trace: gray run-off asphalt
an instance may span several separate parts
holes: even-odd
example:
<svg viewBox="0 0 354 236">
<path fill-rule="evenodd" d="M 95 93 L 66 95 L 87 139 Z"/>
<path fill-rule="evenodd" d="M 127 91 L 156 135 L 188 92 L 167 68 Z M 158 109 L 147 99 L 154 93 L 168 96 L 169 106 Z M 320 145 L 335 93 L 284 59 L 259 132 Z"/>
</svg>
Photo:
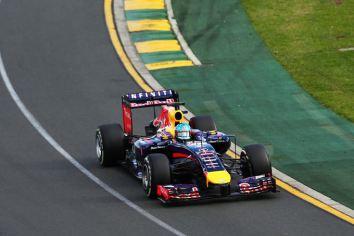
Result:
<svg viewBox="0 0 354 236">
<path fill-rule="evenodd" d="M 55 139 L 84 166 L 106 183 L 138 205 L 175 228 L 189 235 L 238 234 L 245 235 L 352 235 L 354 231 L 351 225 L 283 191 L 278 194 L 272 194 L 247 200 L 228 201 L 167 208 L 162 206 L 157 202 L 149 200 L 144 196 L 140 183 L 120 167 L 105 169 L 99 167 L 95 158 L 94 141 L 94 133 L 96 126 L 100 124 L 120 121 L 119 101 L 122 94 L 140 90 L 125 71 L 110 42 L 104 20 L 103 2 L 93 0 L 59 1 L 37 0 L 1 0 L 0 5 L 0 50 L 9 76 L 17 92 L 27 107 Z M 1 149 L 0 162 L 0 235 L 114 235 L 165 235 L 169 233 L 153 223 L 110 195 L 83 175 L 50 146 L 27 121 L 11 99 L 3 83 L 0 81 L 0 145 Z M 146 118 L 135 116 L 141 126 Z"/>
</svg>

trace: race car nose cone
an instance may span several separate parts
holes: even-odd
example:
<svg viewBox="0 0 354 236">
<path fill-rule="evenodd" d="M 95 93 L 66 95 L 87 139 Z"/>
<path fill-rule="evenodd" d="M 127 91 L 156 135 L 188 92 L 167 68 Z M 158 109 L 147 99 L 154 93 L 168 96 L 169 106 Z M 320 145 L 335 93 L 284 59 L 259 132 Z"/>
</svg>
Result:
<svg viewBox="0 0 354 236">
<path fill-rule="evenodd" d="M 231 177 L 229 173 L 225 170 L 220 170 L 222 171 L 218 171 L 208 172 L 204 175 L 206 175 L 206 181 L 208 185 L 208 183 L 217 184 L 226 184 L 230 183 L 231 179 Z"/>
</svg>

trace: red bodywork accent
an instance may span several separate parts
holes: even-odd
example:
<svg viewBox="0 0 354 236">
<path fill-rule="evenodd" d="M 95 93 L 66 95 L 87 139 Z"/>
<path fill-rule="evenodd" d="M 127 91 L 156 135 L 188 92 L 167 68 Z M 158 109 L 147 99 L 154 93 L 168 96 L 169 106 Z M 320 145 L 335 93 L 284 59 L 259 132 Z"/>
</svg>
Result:
<svg viewBox="0 0 354 236">
<path fill-rule="evenodd" d="M 172 156 L 172 158 L 188 158 L 190 155 L 189 154 L 181 153 L 173 153 Z"/>
<path fill-rule="evenodd" d="M 132 127 L 132 113 L 131 108 L 127 106 L 123 103 L 122 106 L 123 115 L 123 119 L 124 133 L 129 134 L 127 135 L 132 135 L 133 130 Z"/>
<path fill-rule="evenodd" d="M 199 191 L 198 187 L 189 185 L 185 187 L 181 187 L 178 185 L 165 185 L 167 186 L 158 185 L 157 188 L 157 196 L 161 197 L 162 199 L 166 201 L 171 200 L 183 200 L 198 199 L 201 197 Z"/>
<path fill-rule="evenodd" d="M 157 127 L 163 128 L 171 125 L 169 118 L 168 109 L 168 107 L 164 106 L 162 106 L 162 109 L 160 115 L 155 119 L 154 119 L 153 124 L 156 128 Z"/>
<path fill-rule="evenodd" d="M 159 196 L 163 197 L 164 200 L 169 200 L 170 198 L 170 197 L 168 189 L 164 188 L 162 185 L 158 185 L 157 188 L 157 196 Z"/>
</svg>

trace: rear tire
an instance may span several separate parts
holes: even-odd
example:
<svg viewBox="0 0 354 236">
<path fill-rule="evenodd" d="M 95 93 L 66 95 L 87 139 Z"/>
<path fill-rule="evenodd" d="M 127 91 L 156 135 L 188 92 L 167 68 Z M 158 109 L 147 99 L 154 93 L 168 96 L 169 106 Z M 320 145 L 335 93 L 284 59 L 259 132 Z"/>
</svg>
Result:
<svg viewBox="0 0 354 236">
<path fill-rule="evenodd" d="M 125 159 L 125 138 L 123 130 L 120 124 L 109 124 L 107 125 L 103 125 L 98 127 L 96 131 L 96 147 L 97 157 L 100 165 L 105 167 L 110 166 L 117 164 L 117 161 Z"/>
<path fill-rule="evenodd" d="M 147 196 L 152 199 L 156 198 L 157 194 L 157 185 L 165 185 L 170 184 L 171 180 L 170 171 L 170 167 L 168 157 L 163 154 L 158 153 L 154 153 L 145 157 L 143 164 L 143 171 L 142 182 L 144 190 Z"/>
<path fill-rule="evenodd" d="M 241 155 L 241 165 L 242 173 L 244 178 L 252 176 L 265 175 L 271 174 L 272 172 L 271 163 L 268 155 L 264 146 L 260 144 L 251 144 L 253 145 L 248 145 L 244 147 L 245 154 Z"/>
<path fill-rule="evenodd" d="M 214 121 L 211 116 L 210 116 L 204 115 L 206 116 L 196 116 L 191 118 L 189 122 L 192 129 L 199 129 L 199 130 L 207 132 L 208 131 L 216 130 L 216 126 Z"/>
</svg>

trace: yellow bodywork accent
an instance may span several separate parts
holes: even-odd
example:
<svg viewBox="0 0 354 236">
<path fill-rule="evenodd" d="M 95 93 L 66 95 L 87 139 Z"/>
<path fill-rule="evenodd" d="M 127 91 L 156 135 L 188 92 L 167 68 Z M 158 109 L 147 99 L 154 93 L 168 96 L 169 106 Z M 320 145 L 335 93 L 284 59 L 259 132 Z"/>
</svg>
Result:
<svg viewBox="0 0 354 236">
<path fill-rule="evenodd" d="M 184 118 L 183 112 L 181 110 L 177 110 L 173 107 L 168 107 L 168 114 L 170 122 L 176 124 L 176 122 L 181 122 Z M 177 112 L 180 116 L 180 119 L 176 119 L 176 116 Z"/>
<path fill-rule="evenodd" d="M 139 53 L 150 53 L 154 52 L 171 51 L 181 51 L 181 48 L 177 40 L 151 40 L 153 41 L 149 41 L 139 42 L 135 43 L 136 48 Z"/>
<path fill-rule="evenodd" d="M 171 27 L 168 20 L 164 19 L 153 19 L 151 20 L 139 20 L 127 21 L 127 24 L 129 32 L 148 31 L 146 30 L 155 31 L 170 31 L 171 29 Z"/>
<path fill-rule="evenodd" d="M 125 0 L 124 7 L 125 10 L 137 10 L 154 9 L 163 9 L 165 8 L 164 4 L 164 0 Z"/>
<path fill-rule="evenodd" d="M 240 157 L 237 153 L 236 155 L 235 152 L 230 150 L 231 149 L 227 150 L 226 154 L 230 157 L 234 159 L 240 159 Z"/>
<path fill-rule="evenodd" d="M 178 67 L 193 66 L 193 62 L 189 60 L 181 60 L 177 61 L 165 61 L 153 63 L 147 64 L 144 65 L 146 66 L 148 70 L 154 70 L 170 68 Z"/>
<path fill-rule="evenodd" d="M 207 187 L 209 183 L 216 184 L 229 184 L 231 180 L 231 177 L 229 173 L 225 170 L 222 170 L 220 171 L 206 172 L 205 177 L 206 175 L 206 179 Z"/>
<path fill-rule="evenodd" d="M 175 138 L 175 128 L 174 124 L 170 124 L 172 125 L 165 127 L 165 130 L 172 135 L 173 138 Z"/>
<path fill-rule="evenodd" d="M 181 112 L 180 110 L 176 110 L 175 108 L 171 106 L 172 107 L 167 107 L 168 111 L 168 117 L 170 124 L 170 125 L 165 127 L 164 129 L 169 133 L 171 134 L 174 139 L 175 137 L 175 132 L 176 122 L 179 122 L 184 119 L 183 114 L 182 112 L 182 118 L 181 120 L 177 120 L 175 119 L 175 115 L 177 112 Z"/>
</svg>

